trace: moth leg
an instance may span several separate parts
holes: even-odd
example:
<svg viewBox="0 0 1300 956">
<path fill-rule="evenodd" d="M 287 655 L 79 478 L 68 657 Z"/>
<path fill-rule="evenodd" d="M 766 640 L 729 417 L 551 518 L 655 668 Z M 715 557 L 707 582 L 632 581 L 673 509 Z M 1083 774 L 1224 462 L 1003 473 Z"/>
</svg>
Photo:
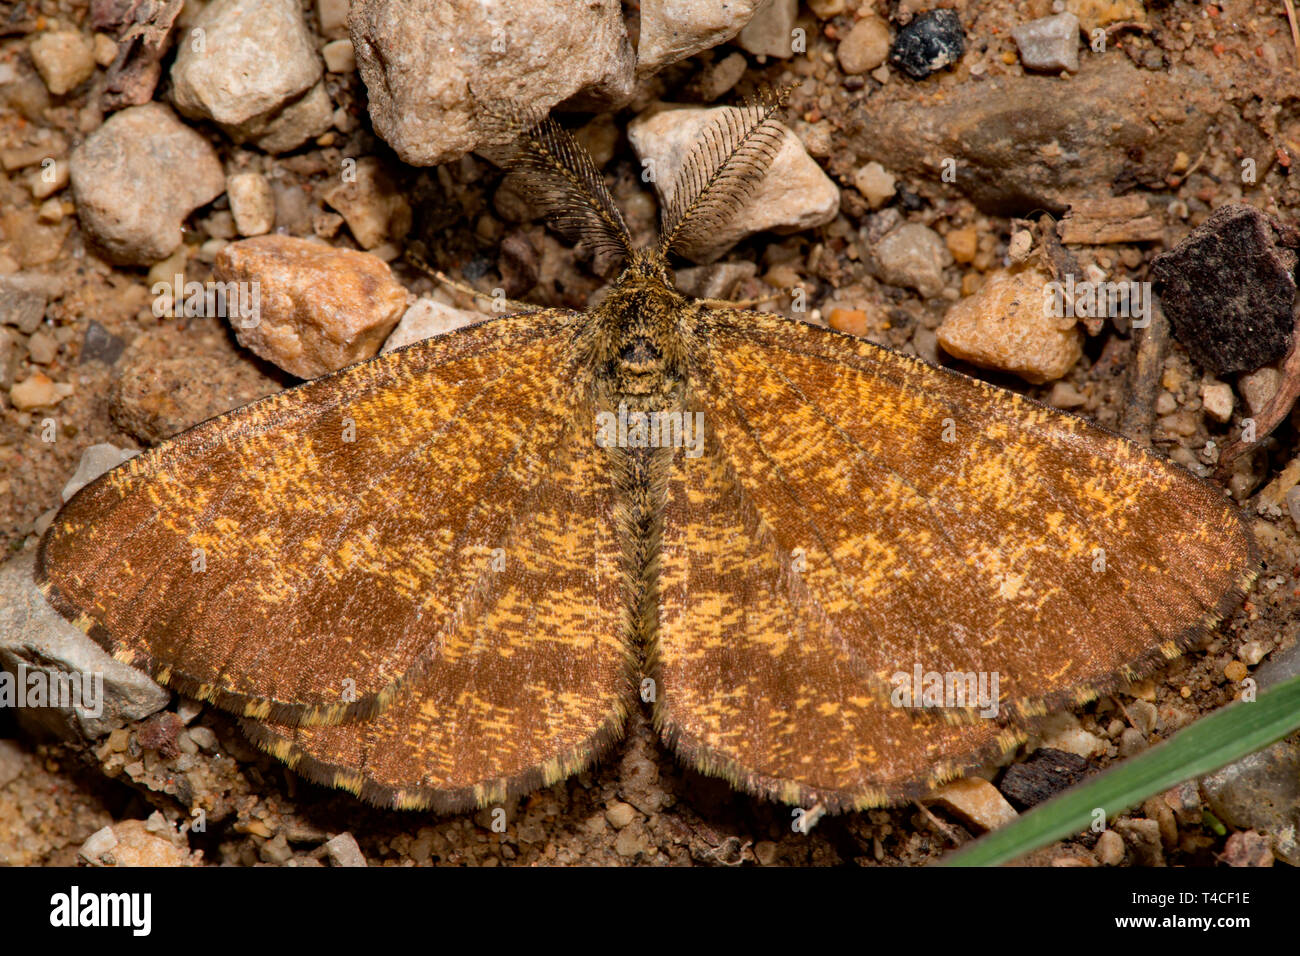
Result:
<svg viewBox="0 0 1300 956">
<path fill-rule="evenodd" d="M 460 281 L 433 267 L 417 254 L 408 249 L 404 256 L 408 262 L 438 282 L 473 298 L 480 299 L 493 304 L 504 303 L 511 313 L 528 313 L 541 311 L 543 306 L 497 297 L 474 288 L 466 283 Z"/>
<path fill-rule="evenodd" d="M 757 297 L 740 300 L 716 299 L 700 299 L 695 301 L 705 307 L 713 309 L 748 309 L 760 304 L 775 301 L 783 297 L 784 292 L 774 292 Z"/>
</svg>

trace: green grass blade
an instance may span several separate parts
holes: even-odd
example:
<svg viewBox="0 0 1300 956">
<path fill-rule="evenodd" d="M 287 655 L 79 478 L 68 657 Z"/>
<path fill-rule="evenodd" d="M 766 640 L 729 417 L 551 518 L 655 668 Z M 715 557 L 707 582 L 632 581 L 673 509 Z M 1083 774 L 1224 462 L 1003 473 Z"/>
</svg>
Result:
<svg viewBox="0 0 1300 956">
<path fill-rule="evenodd" d="M 1300 675 L 1260 693 L 1255 702 L 1234 702 L 1177 733 L 1173 737 L 1028 811 L 1014 823 L 995 831 L 939 862 L 946 866 L 990 866 L 1005 863 L 1056 840 L 1085 830 L 1091 824 L 1095 808 L 1102 808 L 1108 818 L 1183 781 L 1204 775 L 1273 743 L 1300 727 Z"/>
</svg>

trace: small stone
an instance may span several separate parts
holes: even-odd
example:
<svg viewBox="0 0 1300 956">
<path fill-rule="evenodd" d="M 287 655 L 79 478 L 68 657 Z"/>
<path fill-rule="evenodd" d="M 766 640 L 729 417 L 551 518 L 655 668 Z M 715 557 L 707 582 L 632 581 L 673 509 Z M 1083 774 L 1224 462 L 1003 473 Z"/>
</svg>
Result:
<svg viewBox="0 0 1300 956">
<path fill-rule="evenodd" d="M 618 855 L 625 858 L 632 858 L 645 852 L 648 848 L 639 827 L 628 827 L 619 831 L 614 848 Z"/>
<path fill-rule="evenodd" d="M 1019 50 L 1021 62 L 1026 69 L 1050 72 L 1077 72 L 1079 68 L 1078 50 L 1079 36 L 1079 18 L 1072 13 L 1066 12 L 1033 20 L 1013 28 L 1011 32 Z"/>
<path fill-rule="evenodd" d="M 761 840 L 754 844 L 753 850 L 756 861 L 763 866 L 769 866 L 775 863 L 778 855 L 779 845 L 773 841 L 765 840 Z"/>
<path fill-rule="evenodd" d="M 297 0 L 216 0 L 202 8 L 193 21 L 192 30 L 202 31 L 203 44 L 181 43 L 171 72 L 173 100 L 178 110 L 188 117 L 213 120 L 238 141 L 259 136 L 275 115 L 310 90 L 321 80 L 323 69 L 313 38 Z"/>
<path fill-rule="evenodd" d="M 1146 13 L 1141 0 L 1066 0 L 1065 9 L 1078 17 L 1082 29 L 1089 34 L 1096 29 L 1114 23 L 1127 22 L 1146 23 Z"/>
<path fill-rule="evenodd" d="M 1268 836 L 1275 855 L 1294 867 L 1300 863 L 1300 747 L 1286 739 L 1200 779 L 1200 790 L 1210 811 L 1226 825 L 1242 830 L 1254 829 Z"/>
<path fill-rule="evenodd" d="M 419 299 L 405 311 L 399 323 L 384 343 L 382 351 L 389 352 L 421 340 L 445 333 L 484 320 L 488 317 L 480 313 L 456 308 L 434 299 L 425 297 Z"/>
<path fill-rule="evenodd" d="M 71 157 L 71 184 L 80 222 L 109 257 L 125 265 L 149 265 L 167 257 L 181 244 L 183 221 L 194 209 L 214 200 L 225 189 L 225 179 L 217 155 L 207 140 L 178 121 L 168 108 L 157 102 L 118 111 L 84 141 Z"/>
<path fill-rule="evenodd" d="M 941 9 L 920 14 L 900 30 L 895 38 L 889 61 L 917 81 L 941 69 L 952 66 L 961 59 L 965 48 L 965 35 L 958 13 L 948 9 Z"/>
<path fill-rule="evenodd" d="M 1080 408 L 1086 405 L 1087 401 L 1086 395 L 1080 392 L 1072 383 L 1058 381 L 1053 386 L 1046 401 L 1054 407 L 1069 410 Z"/>
<path fill-rule="evenodd" d="M 1172 250 L 1157 256 L 1151 263 L 1162 305 L 1172 324 L 1172 330 L 1197 363 L 1217 375 L 1253 370 L 1282 357 L 1289 347 L 1293 324 L 1292 310 L 1297 288 L 1294 273 L 1297 263 L 1296 245 L 1300 237 L 1265 213 L 1243 202 L 1225 203 Z"/>
<path fill-rule="evenodd" d="M 97 701 L 83 697 L 79 705 L 66 708 L 15 708 L 19 723 L 34 731 L 52 734 L 64 740 L 94 740 L 130 721 L 142 719 L 164 707 L 170 699 L 170 692 L 154 683 L 148 676 L 113 659 L 85 634 L 50 607 L 33 580 L 35 549 L 26 549 L 0 567 L 0 667 L 17 674 L 21 665 L 30 674 L 45 670 L 47 681 L 56 682 L 66 675 L 79 675 L 85 687 L 97 685 L 95 678 L 102 677 L 102 694 Z"/>
<path fill-rule="evenodd" d="M 1115 821 L 1115 828 L 1132 851 L 1137 863 L 1142 866 L 1155 867 L 1164 865 L 1163 842 L 1158 822 L 1150 819 L 1132 818 Z"/>
<path fill-rule="evenodd" d="M 935 791 L 933 800 L 951 812 L 964 822 L 980 832 L 986 832 L 1004 825 L 1016 819 L 1018 815 L 1016 811 L 989 781 L 976 777 L 968 777 L 952 781 Z"/>
<path fill-rule="evenodd" d="M 321 199 L 342 214 L 358 243 L 365 249 L 373 249 L 390 237 L 399 238 L 409 229 L 411 217 L 410 208 L 403 197 L 399 194 L 378 160 L 372 157 L 364 157 L 356 162 L 354 173 L 348 181 L 340 182 L 324 192 Z"/>
<path fill-rule="evenodd" d="M 56 96 L 62 96 L 79 86 L 93 75 L 96 66 L 93 41 L 76 31 L 54 31 L 39 34 L 31 41 L 29 50 L 33 63 L 49 91 Z"/>
<path fill-rule="evenodd" d="M 1157 721 L 1157 709 L 1153 703 L 1146 701 L 1136 701 L 1127 706 L 1127 712 L 1135 727 L 1144 735 L 1149 735 L 1156 729 Z"/>
<path fill-rule="evenodd" d="M 349 0 L 316 0 L 316 7 L 321 34 L 328 39 L 337 39 L 348 36 L 348 24 Z"/>
<path fill-rule="evenodd" d="M 67 502 L 83 487 L 102 475 L 139 454 L 137 449 L 121 449 L 109 443 L 101 443 L 90 446 L 83 451 L 76 470 L 73 475 L 64 486 L 61 493 L 62 502 Z"/>
<path fill-rule="evenodd" d="M 110 366 L 116 363 L 126 346 L 123 339 L 109 332 L 97 321 L 92 319 L 89 323 L 80 350 L 79 364 L 95 361 Z"/>
<path fill-rule="evenodd" d="M 873 248 L 877 277 L 886 284 L 915 289 L 927 298 L 937 296 L 944 288 L 943 270 L 952 261 L 945 242 L 935 231 L 919 223 L 906 223 L 884 236 Z"/>
<path fill-rule="evenodd" d="M 1086 758 L 1105 753 L 1107 749 L 1106 742 L 1083 728 L 1077 716 L 1068 712 L 1063 712 L 1052 715 L 1044 720 L 1039 732 L 1041 738 L 1040 747 L 1066 752 Z"/>
<path fill-rule="evenodd" d="M 836 307 L 831 309 L 827 316 L 827 325 L 834 330 L 861 337 L 866 337 L 878 328 L 878 324 L 873 325 L 868 314 L 865 310 Z"/>
<path fill-rule="evenodd" d="M 1023 762 L 1012 764 L 1004 774 L 999 789 L 1013 805 L 1022 810 L 1040 803 L 1077 782 L 1087 774 L 1088 760 L 1076 754 L 1044 747 L 1039 747 Z"/>
<path fill-rule="evenodd" d="M 100 857 L 100 861 L 119 867 L 164 867 L 197 865 L 200 861 L 201 853 L 191 854 L 181 837 L 179 841 L 149 830 L 149 822 L 138 820 L 127 820 L 112 825 L 112 829 L 116 842 L 105 856 Z M 165 827 L 166 831 L 175 832 L 169 827 Z"/>
<path fill-rule="evenodd" d="M 792 32 L 798 15 L 798 0 L 763 0 L 737 37 L 737 44 L 751 54 L 787 58 L 793 55 Z"/>
<path fill-rule="evenodd" d="M 1113 830 L 1107 829 L 1100 834 L 1094 848 L 1094 852 L 1102 866 L 1116 866 L 1123 862 L 1125 853 L 1125 846 L 1123 838 Z"/>
<path fill-rule="evenodd" d="M 954 260 L 960 264 L 969 264 L 973 261 L 978 251 L 978 233 L 974 226 L 951 230 L 945 237 L 945 242 Z"/>
<path fill-rule="evenodd" d="M 24 282 L 16 277 L 0 278 L 0 324 L 11 326 L 28 335 L 34 333 L 43 320 L 48 297 L 44 289 Z"/>
<path fill-rule="evenodd" d="M 219 744 L 218 739 L 214 731 L 205 726 L 190 727 L 188 731 L 191 740 L 203 751 L 211 753 L 217 749 Z"/>
<path fill-rule="evenodd" d="M 894 197 L 896 188 L 896 178 L 878 162 L 872 161 L 863 166 L 854 174 L 853 181 L 854 186 L 867 200 L 872 209 L 879 208 Z"/>
<path fill-rule="evenodd" d="M 1012 232 L 1008 245 L 1008 258 L 1014 263 L 1022 263 L 1027 260 L 1031 252 L 1033 244 L 1032 234 L 1027 230 L 1020 229 Z"/>
<path fill-rule="evenodd" d="M 699 247 L 683 251 L 685 256 L 698 263 L 711 263 L 744 237 L 770 229 L 793 231 L 814 228 L 832 221 L 839 211 L 839 190 L 807 152 L 798 137 L 778 123 L 783 140 L 769 171 L 757 184 L 745 203 L 743 214 L 734 216 Z M 676 173 L 697 141 L 701 130 L 733 107 L 672 109 L 635 119 L 630 125 L 627 133 L 640 161 L 652 160 L 656 171 L 655 184 L 662 202 L 667 199 L 663 191 L 670 188 Z"/>
<path fill-rule="evenodd" d="M 353 45 L 350 39 L 338 39 L 327 44 L 321 49 L 322 57 L 329 72 L 339 74 L 355 72 L 356 63 Z"/>
<path fill-rule="evenodd" d="M 561 17 L 553 5 L 529 0 L 501 0 L 487 5 L 478 0 L 445 0 L 430 4 L 413 4 L 396 0 L 352 0 L 349 21 L 358 69 L 366 90 L 373 128 L 410 166 L 445 164 L 484 144 L 491 131 L 475 120 L 480 105 L 512 100 L 519 111 L 544 113 L 561 102 L 577 99 L 585 108 L 621 106 L 631 98 L 635 82 L 635 59 L 619 0 L 590 0 L 565 7 Z M 647 40 L 648 17 L 642 12 L 642 42 Z M 726 10 L 724 16 L 731 20 L 736 11 Z"/>
<path fill-rule="evenodd" d="M 617 829 L 621 829 L 631 823 L 636 817 L 636 809 L 629 804 L 619 801 L 612 801 L 607 806 L 605 816 L 610 825 Z"/>
<path fill-rule="evenodd" d="M 239 241 L 226 246 L 217 257 L 213 272 L 219 282 L 258 282 L 260 304 L 253 321 L 231 318 L 240 344 L 299 378 L 314 378 L 375 355 L 406 309 L 406 290 L 393 278 L 388 266 L 375 256 L 285 236 L 273 235 Z"/>
<path fill-rule="evenodd" d="M 1118 752 L 1120 757 L 1128 757 L 1144 751 L 1148 746 L 1148 742 L 1142 732 L 1131 727 L 1124 730 L 1118 744 Z"/>
<path fill-rule="evenodd" d="M 1203 382 L 1200 391 L 1204 411 L 1210 418 L 1219 423 L 1226 423 L 1231 419 L 1234 403 L 1234 397 L 1231 387 L 1225 383 L 1219 382 Z"/>
<path fill-rule="evenodd" d="M 1051 312 L 1043 290 L 1050 278 L 1035 268 L 1016 273 L 1003 270 L 990 274 L 986 282 L 972 295 L 953 304 L 936 333 L 939 343 L 949 354 L 978 366 L 1012 373 L 1033 384 L 1041 384 L 1063 377 L 1081 357 L 1083 335 L 1072 321 L 1066 328 Z"/>
<path fill-rule="evenodd" d="M 858 20 L 838 45 L 836 54 L 843 72 L 850 75 L 858 75 L 868 73 L 883 64 L 888 57 L 891 39 L 888 24 L 878 16 L 871 15 Z"/>
<path fill-rule="evenodd" d="M 111 825 L 105 826 L 88 837 L 78 851 L 78 855 L 88 863 L 95 866 L 103 865 L 104 859 L 118 844 L 118 839 Z"/>
<path fill-rule="evenodd" d="M 1252 415 L 1259 415 L 1267 406 L 1277 391 L 1281 381 L 1281 374 L 1277 368 L 1267 365 L 1242 375 L 1237 379 L 1237 390 L 1246 404 Z"/>
<path fill-rule="evenodd" d="M 350 832 L 344 832 L 333 837 L 324 844 L 327 856 L 335 866 L 346 867 L 364 867 L 368 865 L 362 853 L 356 840 Z"/>
<path fill-rule="evenodd" d="M 96 64 L 107 69 L 115 61 L 118 53 L 118 43 L 111 37 L 102 33 L 96 33 L 93 38 L 93 54 Z"/>
<path fill-rule="evenodd" d="M 42 200 L 53 195 L 66 187 L 70 179 L 68 162 L 63 159 L 56 159 L 47 168 L 43 163 L 41 173 L 32 179 L 30 185 L 32 194 L 35 199 Z"/>
<path fill-rule="evenodd" d="M 649 76 L 669 65 L 730 40 L 750 21 L 763 0 L 688 0 L 675 3 L 646 3 L 641 10 L 640 33 L 636 54 L 638 75 Z"/>
<path fill-rule="evenodd" d="M 239 234 L 248 237 L 262 235 L 271 231 L 275 223 L 275 208 L 274 195 L 269 181 L 258 172 L 244 172 L 228 177 L 226 190 L 235 224 Z"/>
<path fill-rule="evenodd" d="M 1203 818 L 1203 810 L 1197 786 L 1194 781 L 1187 781 L 1165 792 L 1161 797 L 1173 813 L 1176 821 L 1180 826 L 1191 827 L 1200 824 Z"/>
<path fill-rule="evenodd" d="M 109 413 L 115 426 L 147 445 L 156 444 L 199 422 L 283 389 L 282 383 L 266 374 L 232 341 L 222 320 L 214 318 L 185 322 L 163 322 L 135 337 L 120 363 L 110 391 Z M 229 313 L 238 319 L 246 311 L 252 319 L 260 308 L 260 299 L 241 303 L 241 308 Z"/>
<path fill-rule="evenodd" d="M 10 391 L 10 402 L 18 411 L 27 411 L 42 408 L 52 408 L 76 390 L 71 383 L 56 383 L 43 373 L 37 372 L 26 379 L 13 385 Z"/>
<path fill-rule="evenodd" d="M 692 87 L 699 99 L 705 102 L 712 102 L 731 90 L 743 76 L 748 64 L 743 54 L 738 52 L 733 52 L 705 69 L 692 83 Z M 593 154 L 598 166 L 603 166 L 601 160 Z"/>
<path fill-rule="evenodd" d="M 1157 796 L 1146 799 L 1142 805 L 1143 814 L 1149 819 L 1155 820 L 1159 828 L 1162 843 L 1165 850 L 1171 850 L 1177 847 L 1179 840 L 1178 826 L 1173 811 L 1161 797 Z"/>
<path fill-rule="evenodd" d="M 1253 667 L 1258 664 L 1268 654 L 1272 647 L 1271 643 L 1260 641 L 1251 641 L 1242 645 L 1238 652 L 1238 657 L 1245 665 Z"/>
<path fill-rule="evenodd" d="M 29 337 L 27 347 L 30 360 L 34 363 L 40 365 L 47 365 L 53 362 L 57 354 L 59 346 L 57 340 L 47 332 L 37 331 Z"/>
<path fill-rule="evenodd" d="M 313 138 L 321 136 L 334 124 L 334 108 L 323 82 L 317 84 L 301 97 L 276 113 L 272 117 L 242 138 L 251 138 L 255 145 L 270 153 L 279 153 L 294 149 Z"/>
<path fill-rule="evenodd" d="M 1231 682 L 1236 683 L 1241 681 L 1249 674 L 1245 664 L 1238 660 L 1235 660 L 1228 663 L 1224 668 L 1224 676 Z"/>
<path fill-rule="evenodd" d="M 1224 862 L 1233 867 L 1273 867 L 1275 859 L 1268 838 L 1252 830 L 1232 833 L 1226 841 L 1223 854 Z"/>
</svg>

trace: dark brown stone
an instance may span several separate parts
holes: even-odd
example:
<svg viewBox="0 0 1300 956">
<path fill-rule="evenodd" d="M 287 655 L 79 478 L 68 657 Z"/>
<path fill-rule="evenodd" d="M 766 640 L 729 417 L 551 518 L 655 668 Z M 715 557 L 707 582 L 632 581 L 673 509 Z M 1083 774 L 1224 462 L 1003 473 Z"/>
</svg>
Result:
<svg viewBox="0 0 1300 956">
<path fill-rule="evenodd" d="M 1296 253 L 1297 233 L 1254 207 L 1243 203 L 1229 203 L 1220 207 L 1176 248 L 1157 257 L 1151 264 L 1164 310 L 1172 324 L 1173 332 L 1199 364 L 1217 375 L 1251 371 L 1282 357 L 1287 352 L 1294 323 Z"/>
</svg>

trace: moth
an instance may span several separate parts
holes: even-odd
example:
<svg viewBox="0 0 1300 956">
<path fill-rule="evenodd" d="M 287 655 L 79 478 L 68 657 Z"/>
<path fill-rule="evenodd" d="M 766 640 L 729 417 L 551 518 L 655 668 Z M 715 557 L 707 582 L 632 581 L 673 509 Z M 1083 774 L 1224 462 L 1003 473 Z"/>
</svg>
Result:
<svg viewBox="0 0 1300 956">
<path fill-rule="evenodd" d="M 172 688 L 240 715 L 251 740 L 307 777 L 385 806 L 453 811 L 499 802 L 583 770 L 619 739 L 634 708 L 647 707 L 664 742 L 690 766 L 764 798 L 840 811 L 899 802 L 1016 746 L 1037 716 L 1105 694 L 1179 654 L 1239 602 L 1255 576 L 1255 545 L 1238 511 L 1218 489 L 1122 437 L 1016 394 L 801 320 L 688 298 L 675 289 L 670 262 L 741 211 L 781 144 L 778 96 L 731 111 L 704 133 L 666 192 L 658 243 L 638 249 L 593 160 L 550 118 L 520 135 L 513 153 L 561 230 L 626 261 L 601 303 L 587 312 L 554 308 L 498 317 L 368 360 L 207 421 L 98 478 L 65 504 L 39 547 L 37 579 L 50 603 L 114 655 Z M 939 720 L 893 699 L 891 679 L 920 672 L 997 675 L 997 719 L 977 719 L 972 706 L 948 706 Z"/>
</svg>

